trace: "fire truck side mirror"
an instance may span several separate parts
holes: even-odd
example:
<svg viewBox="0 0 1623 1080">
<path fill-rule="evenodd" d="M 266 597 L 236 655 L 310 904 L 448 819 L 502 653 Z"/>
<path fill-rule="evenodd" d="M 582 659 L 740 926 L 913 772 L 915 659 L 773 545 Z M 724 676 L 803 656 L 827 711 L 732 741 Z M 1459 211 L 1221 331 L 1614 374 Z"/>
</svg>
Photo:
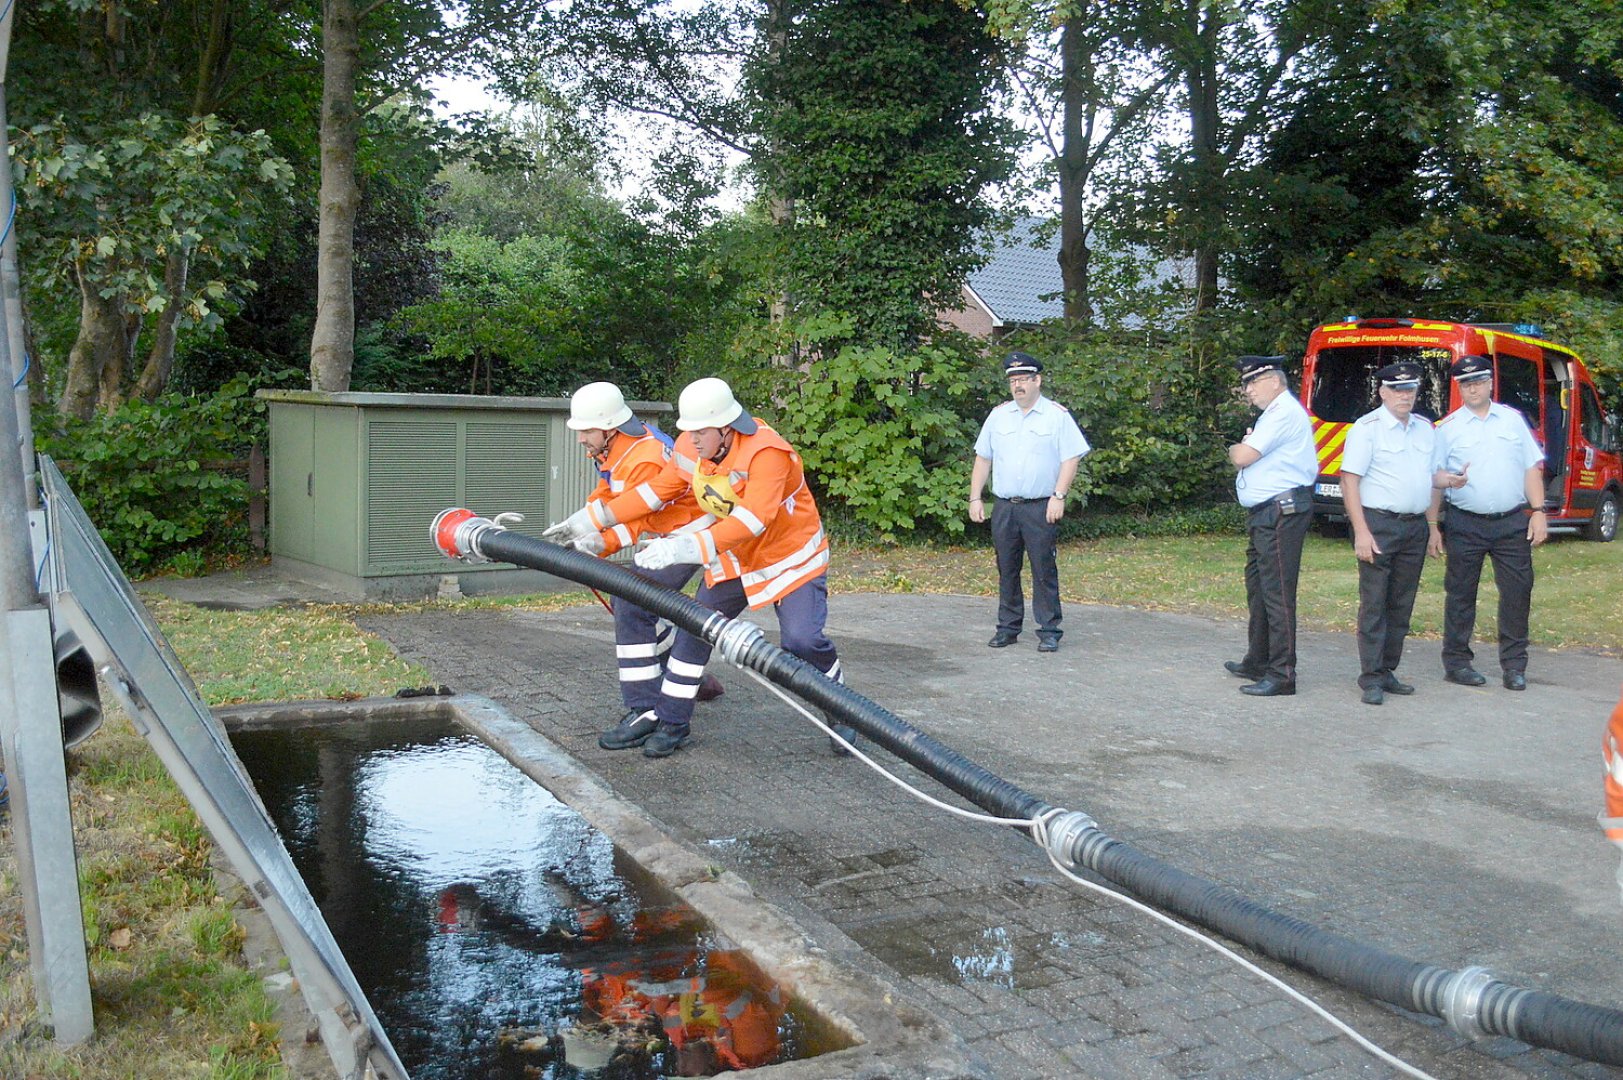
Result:
<svg viewBox="0 0 1623 1080">
<path fill-rule="evenodd" d="M 89 653 L 72 631 L 62 630 L 54 641 L 54 656 L 64 748 L 72 748 L 95 732 L 101 725 L 103 716 L 94 663 Z"/>
</svg>

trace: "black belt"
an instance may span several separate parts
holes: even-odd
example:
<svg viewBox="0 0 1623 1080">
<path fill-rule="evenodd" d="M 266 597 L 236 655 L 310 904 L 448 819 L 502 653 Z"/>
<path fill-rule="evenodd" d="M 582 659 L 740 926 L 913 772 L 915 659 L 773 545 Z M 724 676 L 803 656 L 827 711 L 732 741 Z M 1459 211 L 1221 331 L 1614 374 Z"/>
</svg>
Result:
<svg viewBox="0 0 1623 1080">
<path fill-rule="evenodd" d="M 1041 502 L 1046 502 L 1050 496 L 1026 497 L 1010 497 L 994 496 L 995 500 L 1018 505 L 1019 504 Z"/>
<path fill-rule="evenodd" d="M 1449 503 L 1448 509 L 1452 512 L 1463 514 L 1475 518 L 1488 521 L 1500 520 L 1523 513 L 1523 508 L 1519 507 L 1496 513 L 1480 513 L 1467 510 Z"/>
<path fill-rule="evenodd" d="M 1311 496 L 1315 490 L 1312 484 L 1296 487 L 1267 498 L 1252 506 L 1246 508 L 1248 515 L 1260 513 L 1276 503 L 1282 496 L 1300 494 Z"/>
<path fill-rule="evenodd" d="M 1410 521 L 1424 518 L 1424 512 L 1408 513 L 1402 513 L 1380 508 L 1365 508 L 1366 513 L 1402 521 Z"/>
</svg>

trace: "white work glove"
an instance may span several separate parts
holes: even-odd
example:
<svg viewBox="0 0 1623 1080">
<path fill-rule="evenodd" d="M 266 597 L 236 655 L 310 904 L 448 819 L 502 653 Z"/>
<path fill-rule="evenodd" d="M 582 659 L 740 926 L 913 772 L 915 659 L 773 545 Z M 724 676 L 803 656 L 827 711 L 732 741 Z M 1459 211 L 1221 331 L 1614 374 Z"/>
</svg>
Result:
<svg viewBox="0 0 1623 1080">
<path fill-rule="evenodd" d="M 634 557 L 634 562 L 640 567 L 651 570 L 660 570 L 675 564 L 702 564 L 704 560 L 698 538 L 692 534 L 682 534 L 650 540 Z"/>
<path fill-rule="evenodd" d="M 586 536 L 573 541 L 573 547 L 578 551 L 595 556 L 600 556 L 604 553 L 606 545 L 601 533 L 593 532 Z"/>
<path fill-rule="evenodd" d="M 551 525 L 541 533 L 541 537 L 552 542 L 564 545 L 572 544 L 589 535 L 593 535 L 599 532 L 598 526 L 594 523 L 588 508 L 582 508 L 571 515 L 562 522 Z"/>
</svg>

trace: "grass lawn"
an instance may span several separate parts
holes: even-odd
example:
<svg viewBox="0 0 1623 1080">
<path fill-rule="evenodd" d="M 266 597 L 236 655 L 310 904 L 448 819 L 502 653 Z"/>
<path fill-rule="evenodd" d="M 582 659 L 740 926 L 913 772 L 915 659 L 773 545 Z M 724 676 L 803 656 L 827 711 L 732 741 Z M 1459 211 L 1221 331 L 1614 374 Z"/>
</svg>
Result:
<svg viewBox="0 0 1623 1080">
<path fill-rule="evenodd" d="M 1062 594 L 1066 601 L 1192 613 L 1243 620 L 1246 616 L 1243 576 L 1246 538 L 1226 535 L 1159 539 L 1110 539 L 1064 544 L 1058 554 Z M 1623 655 L 1623 543 L 1599 544 L 1561 536 L 1535 552 L 1535 586 L 1530 632 L 1535 646 L 1580 647 Z M 944 592 L 996 596 L 997 580 L 992 549 L 949 547 L 880 549 L 844 546 L 834 553 L 830 591 Z M 1310 536 L 1305 547 L 1298 601 L 1303 628 L 1352 631 L 1356 626 L 1357 571 L 1349 540 Z M 1415 610 L 1413 633 L 1440 637 L 1443 605 L 1443 559 L 1429 560 Z M 1485 569 L 1478 604 L 1477 640 L 1494 642 L 1497 596 L 1490 569 Z"/>
<path fill-rule="evenodd" d="M 59 1051 L 36 1025 L 16 869 L 9 842 L 0 846 L 0 1078 L 23 1080 L 270 1080 L 281 1077 L 268 1001 L 240 958 L 241 932 L 216 890 L 207 859 L 210 842 L 142 737 L 121 717 L 111 716 L 105 727 L 70 756 L 71 784 L 98 1035 L 85 1047 Z M 220 612 L 153 597 L 148 603 L 209 704 L 383 695 L 431 681 L 428 672 L 397 659 L 384 643 L 359 633 L 353 620 L 371 607 L 319 607 L 258 612 Z M 1111 539 L 1066 544 L 1059 555 L 1063 593 L 1067 600 L 1244 619 L 1243 536 L 1204 536 L 1172 539 Z M 1531 633 L 1537 646 L 1584 648 L 1623 654 L 1623 543 L 1603 545 L 1562 538 L 1539 550 Z M 872 591 L 996 595 L 994 557 L 989 547 L 878 548 L 841 545 L 834 552 L 831 592 Z M 1299 599 L 1303 626 L 1350 631 L 1356 614 L 1356 569 L 1349 542 L 1313 536 L 1306 547 Z M 1441 626 L 1442 564 L 1429 563 L 1416 612 L 1416 633 L 1436 636 Z M 597 601 L 584 593 L 460 601 L 458 609 L 553 608 Z M 1493 640 L 1494 588 L 1484 582 L 1477 638 Z"/>
</svg>

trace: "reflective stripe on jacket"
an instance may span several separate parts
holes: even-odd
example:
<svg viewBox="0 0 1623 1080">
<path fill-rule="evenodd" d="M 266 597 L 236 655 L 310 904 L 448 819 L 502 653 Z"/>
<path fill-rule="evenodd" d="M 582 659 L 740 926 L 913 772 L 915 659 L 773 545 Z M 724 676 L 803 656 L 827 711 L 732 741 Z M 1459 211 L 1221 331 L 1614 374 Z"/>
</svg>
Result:
<svg viewBox="0 0 1623 1080">
<path fill-rule="evenodd" d="M 728 454 L 719 462 L 700 461 L 690 432 L 678 437 L 669 463 L 658 477 L 612 499 L 607 508 L 616 521 L 636 520 L 684 497 L 692 499 L 695 478 L 713 476 L 724 479 L 736 501 L 725 515 L 712 518 L 714 523 L 693 531 L 705 559 L 707 585 L 739 578 L 751 608 L 768 606 L 826 570 L 829 559 L 828 544 L 814 499 L 806 485 L 801 459 L 789 444 L 769 426 L 757 419 L 758 430 L 749 436 L 735 430 Z"/>
<path fill-rule="evenodd" d="M 1605 809 L 1599 820 L 1609 840 L 1623 848 L 1623 697 L 1610 715 L 1609 727 L 1603 738 L 1604 791 Z"/>
<path fill-rule="evenodd" d="M 602 464 L 600 481 L 587 500 L 587 506 L 599 515 L 601 507 L 626 491 L 646 483 L 661 474 L 667 466 L 671 452 L 660 438 L 650 433 L 635 437 L 620 435 L 615 438 Z M 673 501 L 659 510 L 633 522 L 617 524 L 601 531 L 606 556 L 633 545 L 642 532 L 665 534 L 677 530 L 701 516 L 702 512 L 691 496 Z"/>
</svg>

